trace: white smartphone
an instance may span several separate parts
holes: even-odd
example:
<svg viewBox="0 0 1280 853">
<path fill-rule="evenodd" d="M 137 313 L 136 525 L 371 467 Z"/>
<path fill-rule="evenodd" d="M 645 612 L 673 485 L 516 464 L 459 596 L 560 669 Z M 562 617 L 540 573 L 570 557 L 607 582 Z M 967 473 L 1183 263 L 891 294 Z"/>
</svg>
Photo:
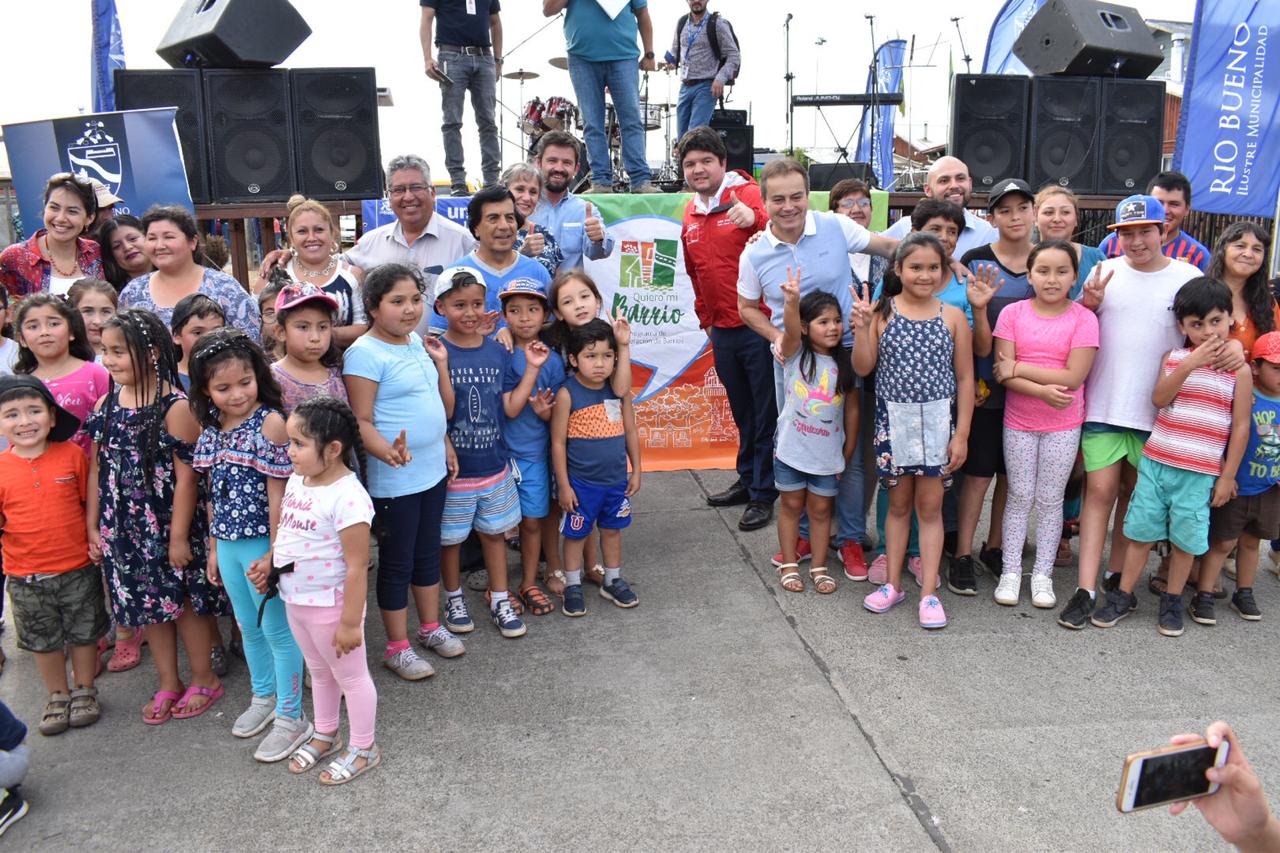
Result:
<svg viewBox="0 0 1280 853">
<path fill-rule="evenodd" d="M 1209 745 L 1203 738 L 1197 741 L 1133 754 L 1126 758 L 1117 799 L 1117 808 L 1123 813 L 1211 795 L 1220 787 L 1206 778 L 1205 771 L 1212 767 L 1221 767 L 1226 763 L 1230 744 L 1225 740 L 1216 748 Z"/>
</svg>

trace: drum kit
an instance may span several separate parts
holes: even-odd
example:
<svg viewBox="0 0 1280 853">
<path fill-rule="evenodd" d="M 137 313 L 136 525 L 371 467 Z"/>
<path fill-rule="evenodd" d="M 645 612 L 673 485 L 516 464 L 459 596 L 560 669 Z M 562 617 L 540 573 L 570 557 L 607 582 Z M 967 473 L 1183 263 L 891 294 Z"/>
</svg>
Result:
<svg viewBox="0 0 1280 853">
<path fill-rule="evenodd" d="M 582 114 L 573 101 L 560 95 L 544 100 L 536 96 L 524 102 L 519 118 L 520 129 L 526 138 L 526 150 L 532 154 L 541 136 L 550 131 L 565 131 L 581 138 L 584 127 Z M 653 181 L 662 185 L 674 184 L 677 190 L 682 181 L 673 159 L 672 132 L 676 104 L 671 102 L 652 103 L 648 97 L 648 74 L 646 71 L 640 104 L 641 118 L 645 133 L 665 129 L 664 162 L 658 169 L 654 170 Z M 625 176 L 621 154 L 621 129 L 613 103 L 606 103 L 605 133 L 609 143 L 615 175 Z M 521 89 L 520 98 L 523 102 L 523 83 L 541 76 L 536 72 L 521 69 L 504 74 L 505 78 L 519 81 Z M 553 57 L 548 61 L 551 66 L 561 70 L 569 70 L 567 57 Z"/>
</svg>

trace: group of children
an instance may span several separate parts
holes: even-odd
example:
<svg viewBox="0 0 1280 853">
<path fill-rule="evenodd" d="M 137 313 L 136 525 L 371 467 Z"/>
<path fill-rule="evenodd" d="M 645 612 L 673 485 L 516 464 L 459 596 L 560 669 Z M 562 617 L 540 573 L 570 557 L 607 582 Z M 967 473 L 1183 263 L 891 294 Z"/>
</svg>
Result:
<svg viewBox="0 0 1280 853">
<path fill-rule="evenodd" d="M 264 762 L 287 761 L 293 774 L 321 766 L 320 783 L 341 785 L 377 766 L 376 693 L 363 648 L 371 537 L 378 537 L 376 595 L 387 636 L 383 664 L 407 680 L 434 673 L 409 645 L 408 598 L 418 606 L 418 644 L 446 658 L 465 653 L 458 635 L 475 629 L 461 586 L 460 547 L 475 532 L 488 574 L 487 610 L 501 636 L 516 638 L 528 631 L 521 614 L 545 615 L 557 609 L 539 581 L 560 597 L 565 616 L 585 615 L 584 575 L 595 575 L 601 597 L 624 609 L 639 601 L 621 574 L 621 541 L 641 479 L 639 445 L 630 398 L 630 329 L 625 319 L 603 320 L 601 293 L 581 270 L 563 274 L 552 286 L 517 278 L 500 292 L 501 317 L 486 311 L 486 280 L 474 267 L 454 266 L 439 275 L 430 293 L 416 270 L 391 263 L 369 270 L 358 293 L 369 328 L 344 349 L 334 333 L 343 306 L 329 293 L 312 283 L 277 283 L 261 331 L 273 355 L 242 331 L 226 327 L 222 306 L 198 292 L 175 304 L 170 327 L 145 309 L 116 310 L 115 288 L 93 279 L 78 282 L 66 298 L 36 294 L 18 305 L 14 318 L 13 375 L 0 378 L 0 434 L 12 447 L 0 456 L 2 547 L 20 648 L 32 652 L 49 695 L 38 729 L 47 736 L 90 725 L 102 716 L 95 679 L 114 623 L 113 671 L 136 666 L 145 640 L 157 669 L 157 688 L 142 712 L 148 726 L 199 717 L 223 697 L 216 617 L 231 610 L 253 688 L 231 734 L 262 738 L 253 757 Z M 508 590 L 505 534 L 519 530 L 522 555 L 521 582 Z M 414 330 L 428 309 L 445 318 L 444 334 L 424 340 Z M 345 744 L 338 731 L 342 700 L 351 722 Z M 314 720 L 303 709 L 304 678 L 313 692 Z M 179 675 L 178 638 L 190 663 L 190 678 Z M 591 533 L 598 527 L 602 566 L 596 563 Z"/>
<path fill-rule="evenodd" d="M 802 293 L 800 269 L 783 287 L 785 322 L 781 344 L 786 396 L 778 421 L 774 466 L 783 504 L 778 521 L 780 586 L 792 592 L 804 591 L 797 564 L 808 556 L 815 591 L 829 594 L 837 586 L 826 570 L 827 536 L 838 474 L 854 451 L 860 416 L 871 418 L 876 475 L 888 495 L 883 538 L 885 557 L 851 580 L 869 580 L 878 587 L 864 598 L 865 609 L 881 614 L 905 599 L 901 577 L 910 568 L 920 589 L 919 624 L 932 630 L 948 624 L 941 600 L 944 493 L 963 474 L 959 500 L 960 530 L 946 584 L 957 595 L 976 594 L 969 551 L 986 490 L 996 476 L 1008 484 L 1001 528 L 1004 551 L 983 559 L 998 579 L 993 598 L 1004 606 L 1020 602 L 1023 552 L 1032 510 L 1036 516 L 1036 555 L 1030 581 L 1031 604 L 1042 609 L 1057 607 L 1051 578 L 1064 522 L 1064 492 L 1082 457 L 1085 475 L 1079 586 L 1057 620 L 1066 628 L 1109 627 L 1136 609 L 1135 587 L 1154 544 L 1171 542 L 1167 588 L 1161 591 L 1157 630 L 1168 637 L 1182 634 L 1183 589 L 1198 562 L 1190 618 L 1212 626 L 1219 574 L 1228 555 L 1238 550 L 1232 608 L 1248 621 L 1262 618 L 1251 590 L 1259 562 L 1259 541 L 1280 537 L 1280 428 L 1273 425 L 1280 403 L 1280 316 L 1261 270 L 1265 233 L 1235 225 L 1219 241 L 1218 278 L 1161 253 L 1164 210 L 1153 196 L 1127 197 L 1117 208 L 1112 230 L 1124 255 L 1081 266 L 1081 246 L 1058 239 L 1032 240 L 1034 193 L 1017 179 L 1000 182 L 989 196 L 991 220 L 1001 236 L 961 258 L 962 282 L 952 273 L 955 237 L 964 226 L 960 208 L 928 199 L 914 231 L 900 243 L 882 289 L 873 294 L 854 289 L 851 316 L 842 318 L 835 298 L 823 292 Z M 1096 577 L 1108 522 L 1118 502 L 1112 571 Z M 853 377 L 875 373 L 874 409 L 860 413 Z M 805 553 L 797 548 L 797 519 L 806 510 L 813 529 Z M 839 346 L 846 320 L 855 334 L 852 352 Z M 908 559 L 908 541 L 920 557 Z"/>
</svg>

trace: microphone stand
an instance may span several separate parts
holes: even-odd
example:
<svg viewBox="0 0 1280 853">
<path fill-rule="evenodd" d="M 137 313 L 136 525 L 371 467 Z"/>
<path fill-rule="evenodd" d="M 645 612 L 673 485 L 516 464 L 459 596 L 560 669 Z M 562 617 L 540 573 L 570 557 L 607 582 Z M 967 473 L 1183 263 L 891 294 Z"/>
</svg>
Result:
<svg viewBox="0 0 1280 853">
<path fill-rule="evenodd" d="M 953 17 L 949 20 L 954 24 L 958 36 L 959 42 L 962 52 L 962 58 L 966 67 L 966 74 L 971 73 L 971 63 L 972 57 L 968 54 L 964 44 L 963 35 L 959 26 L 960 17 Z"/>
<path fill-rule="evenodd" d="M 785 42 L 785 50 L 784 55 L 785 71 L 784 78 L 786 86 L 786 104 L 789 139 L 788 146 L 788 153 L 790 157 L 795 157 L 794 134 L 793 75 L 790 65 L 790 24 L 793 17 L 793 13 L 788 13 L 784 22 Z"/>
<path fill-rule="evenodd" d="M 871 161 L 874 165 L 877 158 L 878 139 L 876 134 L 877 128 L 879 83 L 878 64 L 878 48 L 874 33 L 874 15 L 867 14 L 863 17 L 868 20 L 872 49 L 872 59 L 870 69 L 871 84 L 869 113 L 870 117 L 870 145 L 868 149 Z M 881 176 L 876 175 L 878 183 Z"/>
</svg>

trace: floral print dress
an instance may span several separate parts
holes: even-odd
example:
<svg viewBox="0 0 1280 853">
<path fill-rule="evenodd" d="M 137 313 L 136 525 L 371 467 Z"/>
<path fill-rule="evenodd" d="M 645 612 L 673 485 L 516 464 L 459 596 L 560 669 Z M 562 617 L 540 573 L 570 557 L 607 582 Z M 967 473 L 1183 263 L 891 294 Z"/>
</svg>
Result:
<svg viewBox="0 0 1280 853">
<path fill-rule="evenodd" d="M 176 621 L 187 599 L 198 615 L 219 615 L 226 612 L 228 602 L 222 589 L 209 583 L 206 576 L 207 511 L 203 492 L 199 495 L 189 535 L 192 560 L 184 569 L 170 565 L 168 547 L 176 480 L 174 456 L 190 465 L 194 446 L 169 434 L 162 422 L 152 464 L 144 471 L 142 447 L 147 435 L 147 410 L 121 408 L 117 387 L 104 405 L 87 419 L 84 429 L 98 446 L 99 532 L 102 540 L 103 566 L 115 621 L 122 626 L 135 627 Z M 174 404 L 186 405 L 185 395 L 173 391 L 159 399 L 161 419 Z"/>
</svg>

